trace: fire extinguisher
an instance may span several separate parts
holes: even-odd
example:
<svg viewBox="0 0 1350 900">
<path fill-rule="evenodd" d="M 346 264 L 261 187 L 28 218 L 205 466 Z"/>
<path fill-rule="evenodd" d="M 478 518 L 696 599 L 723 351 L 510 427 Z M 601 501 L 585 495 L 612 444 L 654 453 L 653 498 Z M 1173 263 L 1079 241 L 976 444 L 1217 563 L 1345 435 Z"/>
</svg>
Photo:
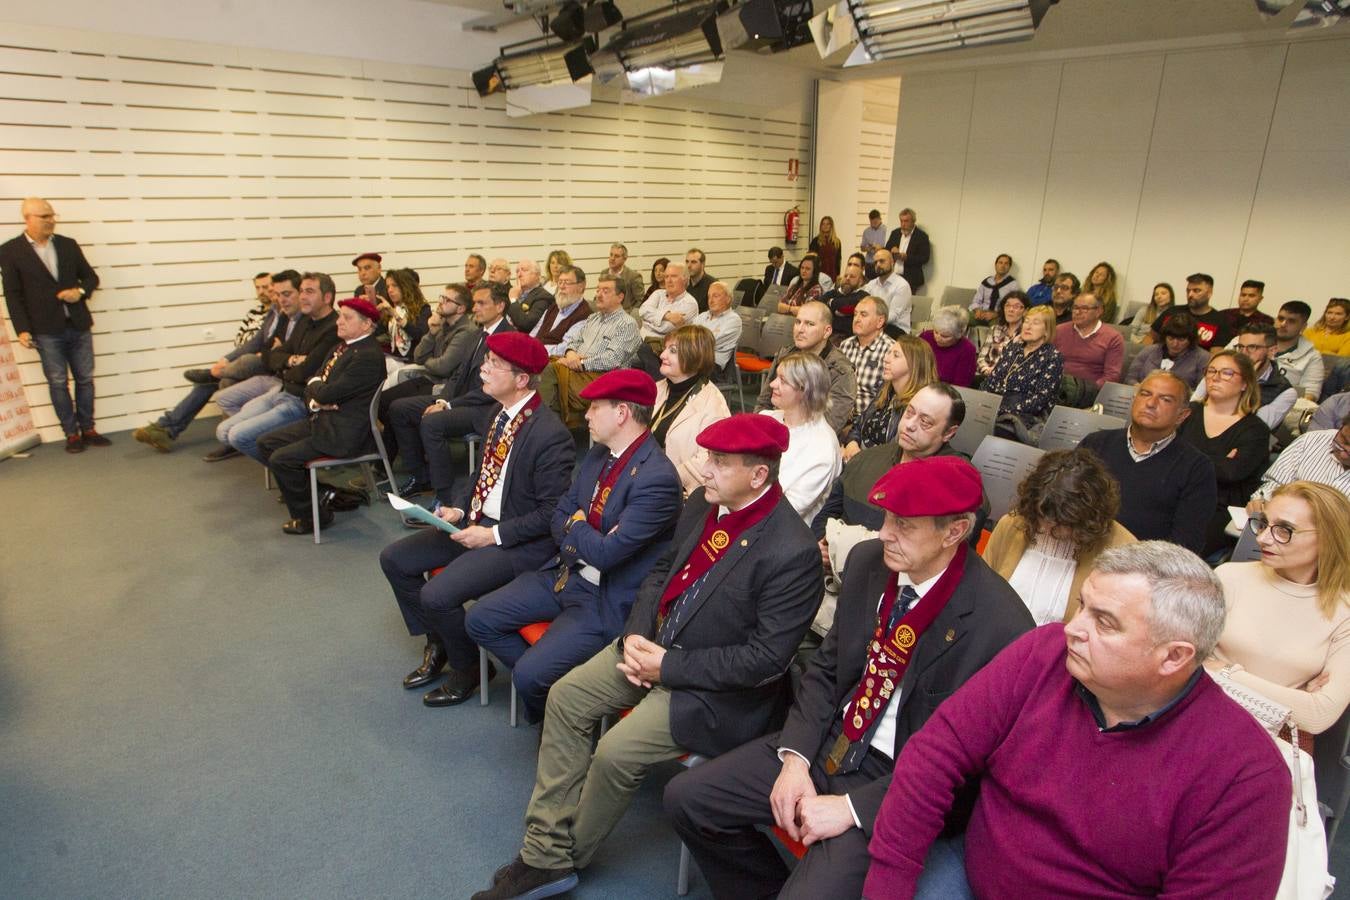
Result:
<svg viewBox="0 0 1350 900">
<path fill-rule="evenodd" d="M 785 214 L 784 219 L 785 243 L 790 244 L 796 244 L 798 237 L 798 232 L 801 216 L 798 206 L 795 206 Z"/>
</svg>

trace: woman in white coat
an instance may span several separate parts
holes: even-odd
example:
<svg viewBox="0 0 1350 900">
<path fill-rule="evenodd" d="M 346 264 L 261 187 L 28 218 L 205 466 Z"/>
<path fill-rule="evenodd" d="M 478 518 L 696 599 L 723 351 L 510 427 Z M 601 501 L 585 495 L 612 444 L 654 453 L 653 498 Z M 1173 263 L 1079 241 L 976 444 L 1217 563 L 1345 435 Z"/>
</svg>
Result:
<svg viewBox="0 0 1350 900">
<path fill-rule="evenodd" d="M 653 436 L 663 448 L 678 472 L 685 498 L 703 484 L 701 471 L 708 452 L 696 443 L 697 435 L 709 425 L 731 414 L 721 391 L 709 380 L 715 364 L 715 342 L 711 331 L 699 325 L 685 325 L 668 334 L 660 358 L 660 372 L 663 377 L 658 381 L 651 428 Z"/>
<path fill-rule="evenodd" d="M 776 418 L 789 428 L 790 443 L 780 462 L 779 481 L 786 497 L 809 526 L 823 505 L 834 480 L 842 472 L 842 456 L 837 437 L 825 417 L 828 404 L 830 384 L 827 366 L 817 354 L 795 350 L 778 361 L 775 377 L 770 386 L 773 409 L 760 413 Z"/>
</svg>

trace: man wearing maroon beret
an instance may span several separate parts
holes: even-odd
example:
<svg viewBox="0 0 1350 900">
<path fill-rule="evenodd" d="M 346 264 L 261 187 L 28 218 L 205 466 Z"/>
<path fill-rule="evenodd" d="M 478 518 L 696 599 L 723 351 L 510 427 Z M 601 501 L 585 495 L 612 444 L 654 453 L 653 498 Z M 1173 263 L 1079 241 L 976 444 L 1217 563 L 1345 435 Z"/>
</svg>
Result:
<svg viewBox="0 0 1350 900">
<path fill-rule="evenodd" d="M 259 436 L 256 447 L 264 463 L 270 468 L 291 516 L 282 529 L 289 534 L 305 534 L 315 528 L 306 462 L 321 457 L 353 457 L 373 446 L 369 408 L 386 375 L 383 351 L 371 337 L 379 321 L 379 311 L 364 297 L 341 300 L 337 323 L 338 342 L 306 384 L 302 398 L 310 416 Z M 320 527 L 325 527 L 333 520 L 331 511 L 320 508 Z"/>
<path fill-rule="evenodd" d="M 969 548 L 967 538 L 982 497 L 980 475 L 966 460 L 950 456 L 936 456 L 899 464 L 880 478 L 870 500 L 887 511 L 879 539 L 861 543 L 852 552 L 833 623 L 802 682 L 784 729 L 680 774 L 667 785 L 664 801 L 677 829 L 717 898 L 777 896 L 799 898 L 860 897 L 869 864 L 868 842 L 899 751 L 948 695 L 1035 622 L 1016 593 Z M 776 824 L 810 848 L 790 874 L 770 840 L 753 826 Z"/>
<path fill-rule="evenodd" d="M 547 353 L 540 342 L 522 333 L 511 331 L 489 335 L 480 374 L 483 391 L 492 398 L 479 469 L 470 485 L 457 485 L 448 503 L 437 504 L 437 515 L 461 529 L 451 534 L 431 528 L 386 546 L 379 559 L 411 635 L 426 635 L 421 664 L 403 679 L 404 689 L 419 688 L 436 680 L 449 667 L 445 682 L 422 697 L 429 707 L 453 706 L 468 699 L 478 687 L 478 649 L 465 630 L 465 602 L 483 597 L 521 574 L 534 571 L 558 552 L 550 530 L 550 515 L 570 483 L 577 449 L 556 414 L 541 405 L 536 389 L 539 373 L 547 362 Z M 438 568 L 443 570 L 427 581 L 424 574 Z"/>
<path fill-rule="evenodd" d="M 680 481 L 673 465 L 648 430 L 657 387 L 649 375 L 636 369 L 609 371 L 581 391 L 590 404 L 586 416 L 594 445 L 581 463 L 572 485 L 552 513 L 552 536 L 561 549 L 542 569 L 520 575 L 510 583 L 480 599 L 465 617 L 468 636 L 512 669 L 512 679 L 528 722 L 542 720 L 545 700 L 553 682 L 615 640 L 623 628 L 639 585 L 667 548 L 682 505 Z M 551 622 L 548 631 L 532 647 L 520 636 L 519 629 L 536 622 Z"/>
<path fill-rule="evenodd" d="M 352 260 L 352 265 L 357 269 L 358 285 L 354 292 L 353 297 L 363 297 L 378 306 L 379 299 L 388 300 L 387 287 L 382 269 L 382 255 L 372 252 L 367 252 L 359 255 Z"/>
<path fill-rule="evenodd" d="M 620 640 L 608 646 L 555 683 L 548 696 L 534 792 L 526 813 L 526 835 L 519 855 L 495 874 L 492 886 L 474 899 L 550 896 L 571 889 L 605 837 L 621 819 L 635 790 L 651 767 L 691 752 L 715 756 L 772 728 L 786 698 L 788 666 L 823 594 L 820 561 L 811 533 L 783 496 L 777 481 L 778 462 L 788 443 L 788 429 L 769 416 L 737 415 L 708 426 L 697 439 L 710 453 L 704 469 L 705 487 L 693 493 L 681 513 L 670 548 L 642 583 Z M 631 710 L 600 738 L 592 757 L 591 746 L 602 718 Z"/>
</svg>

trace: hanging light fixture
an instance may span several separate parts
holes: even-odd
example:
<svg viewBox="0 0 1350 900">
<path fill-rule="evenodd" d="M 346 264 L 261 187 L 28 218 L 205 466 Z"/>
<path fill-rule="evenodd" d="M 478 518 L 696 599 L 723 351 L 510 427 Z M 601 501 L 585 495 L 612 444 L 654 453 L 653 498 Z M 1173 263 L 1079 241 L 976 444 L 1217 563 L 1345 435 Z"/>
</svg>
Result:
<svg viewBox="0 0 1350 900">
<path fill-rule="evenodd" d="M 844 65 L 852 65 L 925 53 L 1030 39 L 1048 8 L 1059 0 L 846 0 L 853 19 L 860 45 Z"/>
</svg>

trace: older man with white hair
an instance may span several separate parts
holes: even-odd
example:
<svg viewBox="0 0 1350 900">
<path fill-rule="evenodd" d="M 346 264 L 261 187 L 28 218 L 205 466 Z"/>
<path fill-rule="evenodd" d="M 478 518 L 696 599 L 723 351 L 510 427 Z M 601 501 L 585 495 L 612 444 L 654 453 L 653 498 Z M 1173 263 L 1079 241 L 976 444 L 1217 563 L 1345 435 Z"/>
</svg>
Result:
<svg viewBox="0 0 1350 900">
<path fill-rule="evenodd" d="M 687 290 L 687 279 L 685 265 L 672 261 L 666 267 L 663 288 L 652 293 L 639 307 L 640 336 L 651 344 L 653 351 L 659 353 L 665 337 L 677 328 L 690 323 L 700 310 L 697 301 Z"/>
<path fill-rule="evenodd" d="M 1215 574 L 1193 553 L 1168 542 L 1147 541 L 1103 551 L 1083 585 L 1080 610 L 1068 624 L 1048 624 L 1016 641 L 946 700 L 901 751 L 869 845 L 873 860 L 863 893 L 874 900 L 897 898 L 1151 896 L 1266 898 L 1275 896 L 1284 870 L 1291 801 L 1290 772 L 1270 736 L 1202 670 L 1224 627 L 1224 595 Z M 963 838 L 937 839 L 958 789 L 977 779 L 981 788 Z"/>
</svg>

